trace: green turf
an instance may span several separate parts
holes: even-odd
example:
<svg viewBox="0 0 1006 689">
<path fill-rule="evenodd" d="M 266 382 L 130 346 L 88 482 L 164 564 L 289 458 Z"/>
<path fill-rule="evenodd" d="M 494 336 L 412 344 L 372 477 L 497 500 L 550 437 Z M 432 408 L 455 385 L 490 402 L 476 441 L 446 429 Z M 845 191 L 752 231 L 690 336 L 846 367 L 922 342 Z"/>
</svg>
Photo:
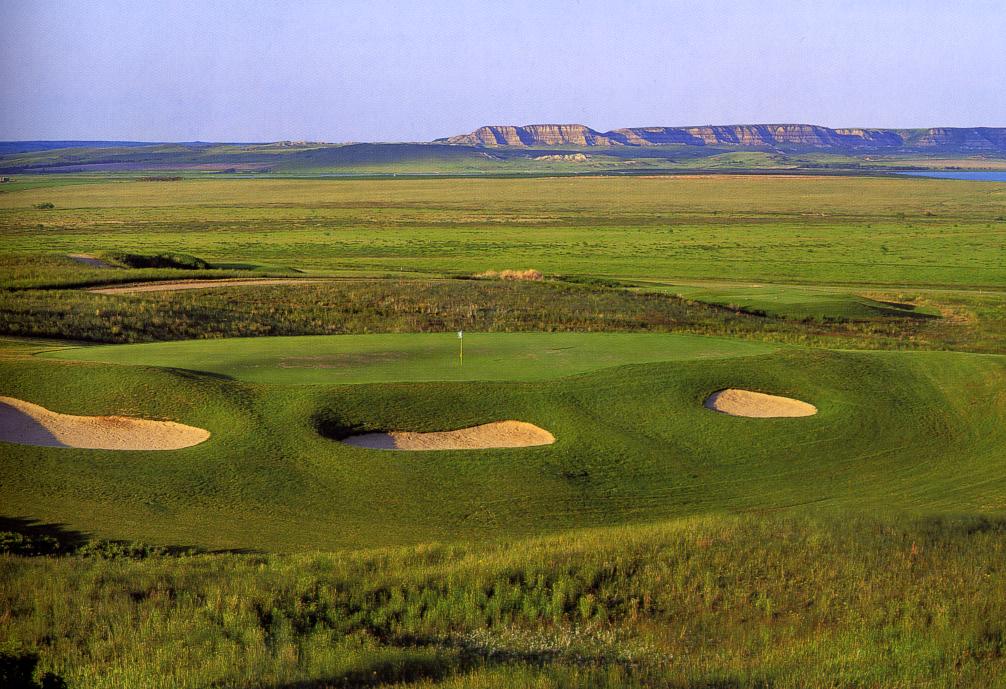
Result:
<svg viewBox="0 0 1006 689">
<path fill-rule="evenodd" d="M 625 364 L 750 356 L 772 351 L 774 346 L 750 341 L 677 334 L 613 333 L 466 333 L 463 340 L 464 359 L 456 332 L 437 334 L 387 334 L 223 339 L 76 348 L 47 353 L 47 357 L 110 363 L 168 367 L 204 371 L 255 383 L 324 384 L 424 381 L 535 381 L 572 375 Z"/>
<path fill-rule="evenodd" d="M 797 319 L 867 320 L 890 316 L 897 317 L 935 317 L 939 315 L 937 310 L 905 303 L 881 301 L 843 290 L 802 286 L 763 284 L 745 285 L 721 285 L 715 286 L 677 285 L 644 288 L 647 290 L 679 295 L 685 298 L 757 314 Z"/>
</svg>

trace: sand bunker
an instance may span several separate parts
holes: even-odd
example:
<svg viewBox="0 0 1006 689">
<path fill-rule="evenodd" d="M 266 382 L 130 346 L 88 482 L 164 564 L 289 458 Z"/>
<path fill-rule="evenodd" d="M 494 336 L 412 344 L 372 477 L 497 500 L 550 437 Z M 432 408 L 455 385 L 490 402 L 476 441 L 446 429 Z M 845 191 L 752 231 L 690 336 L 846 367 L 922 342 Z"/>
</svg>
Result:
<svg viewBox="0 0 1006 689">
<path fill-rule="evenodd" d="M 219 287 L 280 285 L 317 283 L 322 281 L 318 280 L 291 278 L 293 279 L 246 278 L 248 279 L 215 279 L 160 282 L 154 282 L 122 286 L 92 288 L 87 291 L 103 294 L 121 294 L 160 291 L 171 291 L 195 289 L 205 289 Z"/>
<path fill-rule="evenodd" d="M 41 406 L 13 398 L 0 396 L 0 441 L 40 446 L 119 450 L 168 450 L 189 447 L 205 441 L 211 434 L 206 430 L 169 421 L 157 421 L 118 416 L 76 416 L 53 412 Z"/>
<path fill-rule="evenodd" d="M 734 416 L 738 416 L 758 418 L 799 417 L 811 416 L 817 413 L 817 409 L 814 405 L 795 399 L 738 389 L 726 389 L 714 393 L 705 401 L 704 406 L 713 410 Z"/>
<path fill-rule="evenodd" d="M 450 431 L 425 433 L 396 431 L 384 433 L 373 433 L 349 437 L 341 441 L 347 444 L 368 449 L 421 451 L 438 450 L 482 449 L 525 447 L 551 444 L 555 442 L 554 436 L 546 430 L 529 423 L 511 420 L 506 420 Z"/>
<path fill-rule="evenodd" d="M 92 267 L 107 269 L 114 269 L 119 267 L 98 258 L 90 254 L 68 254 L 69 258 Z"/>
</svg>

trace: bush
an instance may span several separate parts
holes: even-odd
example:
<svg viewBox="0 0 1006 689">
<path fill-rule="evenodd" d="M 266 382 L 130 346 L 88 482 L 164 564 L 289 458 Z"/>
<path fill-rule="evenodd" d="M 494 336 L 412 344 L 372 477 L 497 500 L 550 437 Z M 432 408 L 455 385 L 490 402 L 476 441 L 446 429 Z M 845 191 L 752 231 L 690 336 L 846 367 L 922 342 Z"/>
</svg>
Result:
<svg viewBox="0 0 1006 689">
<path fill-rule="evenodd" d="M 34 204 L 34 208 L 42 210 L 47 210 L 55 208 L 54 204 L 50 202 L 43 202 L 35 205 Z"/>
</svg>

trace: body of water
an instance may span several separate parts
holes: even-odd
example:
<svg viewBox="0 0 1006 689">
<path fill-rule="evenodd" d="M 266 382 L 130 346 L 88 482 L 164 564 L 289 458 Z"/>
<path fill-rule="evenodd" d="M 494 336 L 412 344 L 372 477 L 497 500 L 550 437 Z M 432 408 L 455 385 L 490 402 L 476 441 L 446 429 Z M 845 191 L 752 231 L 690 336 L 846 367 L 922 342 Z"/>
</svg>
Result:
<svg viewBox="0 0 1006 689">
<path fill-rule="evenodd" d="M 1006 171 L 967 171 L 951 170 L 945 171 L 934 170 L 930 171 L 910 171 L 898 172 L 899 175 L 919 176 L 924 177 L 978 181 L 1006 182 Z"/>
</svg>

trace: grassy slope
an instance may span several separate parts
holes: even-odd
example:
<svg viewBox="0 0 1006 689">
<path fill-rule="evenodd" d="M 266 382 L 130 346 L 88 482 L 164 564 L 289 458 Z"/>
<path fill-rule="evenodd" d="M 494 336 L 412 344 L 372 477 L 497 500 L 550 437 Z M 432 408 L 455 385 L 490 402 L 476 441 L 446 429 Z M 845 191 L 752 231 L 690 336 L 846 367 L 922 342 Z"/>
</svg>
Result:
<svg viewBox="0 0 1006 689">
<path fill-rule="evenodd" d="M 0 194 L 0 228 L 9 251 L 173 251 L 193 254 L 214 262 L 262 263 L 318 270 L 354 269 L 472 273 L 490 269 L 534 267 L 546 272 L 636 278 L 695 278 L 859 284 L 998 286 L 1006 284 L 1002 247 L 1006 223 L 1006 185 L 917 179 L 731 177 L 357 181 L 305 180 L 191 180 L 166 184 L 131 182 L 27 189 Z M 52 211 L 31 208 L 42 201 L 56 204 Z"/>
<path fill-rule="evenodd" d="M 1000 518 L 886 519 L 858 516 L 839 521 L 768 513 L 754 519 L 739 517 L 694 518 L 656 525 L 583 530 L 533 540 L 284 556 L 230 555 L 132 560 L 0 557 L 0 608 L 13 611 L 3 631 L 40 652 L 42 669 L 62 675 L 73 688 L 195 689 L 211 686 L 255 689 L 360 687 L 539 689 L 676 687 L 696 689 L 882 689 L 921 687 L 1002 689 L 1006 684 L 1006 579 L 1001 545 L 1006 526 Z"/>
<path fill-rule="evenodd" d="M 926 512 L 1002 510 L 1006 496 L 1002 451 L 1006 366 L 1000 357 L 942 353 L 848 353 L 794 350 L 755 357 L 644 364 L 538 383 L 437 383 L 334 386 L 257 386 L 172 370 L 23 358 L 2 362 L 4 392 L 69 413 L 119 413 L 171 418 L 210 429 L 214 437 L 203 445 L 177 452 L 127 453 L 7 446 L 0 483 L 9 514 L 59 522 L 100 535 L 186 545 L 296 550 L 527 534 L 581 526 L 633 522 L 693 514 L 805 505 L 814 510 L 886 507 Z M 426 430 L 453 428 L 502 418 L 519 418 L 549 428 L 559 440 L 554 446 L 504 451 L 389 454 L 346 447 L 317 435 L 314 422 L 360 431 L 388 428 Z M 791 395 L 818 404 L 819 415 L 801 420 L 742 420 L 702 409 L 701 401 L 710 392 L 731 385 Z"/>
</svg>

